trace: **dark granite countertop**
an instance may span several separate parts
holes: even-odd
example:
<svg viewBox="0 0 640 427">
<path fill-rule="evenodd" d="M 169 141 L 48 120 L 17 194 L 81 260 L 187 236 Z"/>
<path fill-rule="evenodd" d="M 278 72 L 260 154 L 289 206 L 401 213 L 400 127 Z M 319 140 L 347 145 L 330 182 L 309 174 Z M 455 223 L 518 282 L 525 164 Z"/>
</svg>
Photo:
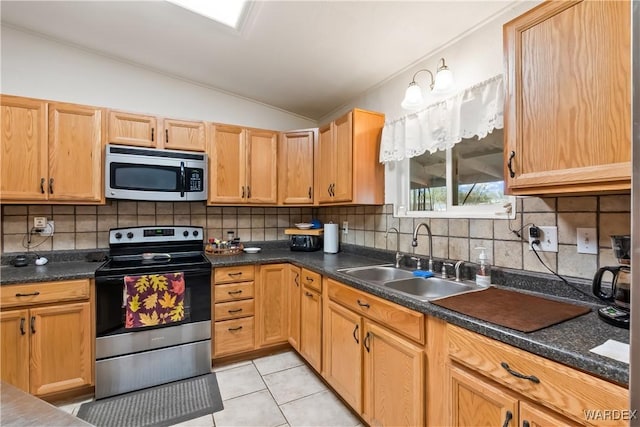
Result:
<svg viewBox="0 0 640 427">
<path fill-rule="evenodd" d="M 629 331 L 609 325 L 599 319 L 595 310 L 596 300 L 572 289 L 564 289 L 546 275 L 541 274 L 509 281 L 507 273 L 497 270 L 494 279 L 499 278 L 498 283 L 507 281 L 510 289 L 512 284 L 520 291 L 535 293 L 541 296 L 563 299 L 570 302 L 589 305 L 593 308 L 590 313 L 541 330 L 526 334 L 479 320 L 377 285 L 351 277 L 336 270 L 344 268 L 390 263 L 394 254 L 361 248 L 341 252 L 337 254 L 325 254 L 321 252 L 292 252 L 280 245 L 264 243 L 262 252 L 255 254 L 241 254 L 230 256 L 208 256 L 213 267 L 288 262 L 317 272 L 351 286 L 425 314 L 435 317 L 533 353 L 626 386 L 629 379 L 629 365 L 588 351 L 610 339 L 629 344 Z M 41 267 L 32 266 L 20 267 L 4 266 L 0 268 L 0 284 L 5 284 L 59 280 L 92 277 L 100 263 L 76 260 L 75 261 L 53 262 Z M 553 286 L 545 286 L 546 281 Z"/>
</svg>

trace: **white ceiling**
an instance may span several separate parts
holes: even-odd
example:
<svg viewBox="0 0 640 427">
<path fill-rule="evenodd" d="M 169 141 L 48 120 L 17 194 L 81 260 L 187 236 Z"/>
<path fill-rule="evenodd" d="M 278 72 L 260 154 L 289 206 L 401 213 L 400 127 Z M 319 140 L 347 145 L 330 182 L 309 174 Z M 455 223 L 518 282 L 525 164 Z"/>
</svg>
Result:
<svg viewBox="0 0 640 427">
<path fill-rule="evenodd" d="M 265 103 L 296 114 L 316 120 L 339 107 L 352 98 L 408 67 L 513 4 L 513 0 L 481 1 L 254 1 L 239 32 L 164 1 L 4 1 L 0 2 L 2 22 L 152 69 Z"/>
</svg>

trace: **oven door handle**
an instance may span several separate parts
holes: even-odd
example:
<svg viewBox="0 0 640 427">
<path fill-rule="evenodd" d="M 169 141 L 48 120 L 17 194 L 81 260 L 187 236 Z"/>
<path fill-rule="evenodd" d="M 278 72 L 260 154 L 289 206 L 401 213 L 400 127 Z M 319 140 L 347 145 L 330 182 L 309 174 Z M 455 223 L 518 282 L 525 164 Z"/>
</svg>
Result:
<svg viewBox="0 0 640 427">
<path fill-rule="evenodd" d="M 180 196 L 183 197 L 185 196 L 186 182 L 186 176 L 184 162 L 180 162 L 180 177 L 181 183 Z"/>
<path fill-rule="evenodd" d="M 169 253 L 153 253 L 153 255 L 152 259 L 165 258 L 168 260 L 170 260 L 172 259 L 172 255 Z"/>
</svg>

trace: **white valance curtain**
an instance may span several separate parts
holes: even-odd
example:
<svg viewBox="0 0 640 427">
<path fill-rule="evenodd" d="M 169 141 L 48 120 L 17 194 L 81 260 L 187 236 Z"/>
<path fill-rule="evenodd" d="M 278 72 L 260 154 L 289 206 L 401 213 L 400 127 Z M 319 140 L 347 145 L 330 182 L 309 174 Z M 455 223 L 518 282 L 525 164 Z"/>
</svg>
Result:
<svg viewBox="0 0 640 427">
<path fill-rule="evenodd" d="M 463 139 L 476 136 L 480 139 L 484 138 L 489 133 L 504 126 L 503 113 L 504 96 L 502 75 L 501 74 L 462 91 L 442 101 L 432 104 L 421 110 L 398 119 L 386 123 L 383 129 L 381 141 L 380 158 L 381 163 L 396 161 L 418 156 L 428 151 L 432 153 L 450 148 Z"/>
</svg>

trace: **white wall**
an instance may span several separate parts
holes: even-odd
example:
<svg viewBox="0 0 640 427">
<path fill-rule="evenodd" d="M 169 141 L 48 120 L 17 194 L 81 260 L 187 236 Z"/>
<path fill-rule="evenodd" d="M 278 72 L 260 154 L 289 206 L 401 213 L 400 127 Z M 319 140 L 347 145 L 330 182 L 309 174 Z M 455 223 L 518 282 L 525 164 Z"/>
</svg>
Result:
<svg viewBox="0 0 640 427">
<path fill-rule="evenodd" d="M 0 92 L 7 94 L 100 106 L 173 118 L 203 120 L 278 130 L 289 130 L 317 126 L 314 121 L 250 100 L 235 96 L 210 88 L 169 76 L 85 50 L 4 26 L 1 30 L 1 57 Z"/>
<path fill-rule="evenodd" d="M 340 116 L 352 108 L 361 108 L 385 113 L 387 120 L 393 120 L 409 113 L 400 107 L 404 94 L 416 71 L 426 68 L 435 73 L 440 58 L 444 57 L 448 68 L 453 72 L 456 84 L 456 88 L 462 90 L 503 72 L 503 56 L 502 25 L 540 3 L 540 1 L 522 1 L 501 13 L 489 22 L 430 56 L 367 91 L 360 96 L 353 99 L 337 110 L 321 118 L 318 122 L 324 124 Z M 428 74 L 422 73 L 416 77 L 416 82 L 425 89 L 428 85 Z"/>
</svg>

